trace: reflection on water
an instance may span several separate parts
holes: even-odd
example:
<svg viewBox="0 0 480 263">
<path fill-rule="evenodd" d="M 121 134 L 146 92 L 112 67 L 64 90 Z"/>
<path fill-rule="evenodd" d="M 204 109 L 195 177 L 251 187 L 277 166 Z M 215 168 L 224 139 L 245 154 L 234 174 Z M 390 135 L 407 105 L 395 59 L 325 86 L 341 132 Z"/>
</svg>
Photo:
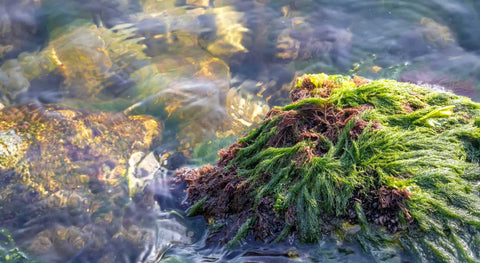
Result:
<svg viewBox="0 0 480 263">
<path fill-rule="evenodd" d="M 216 152 L 261 119 L 272 106 L 284 104 L 288 100 L 289 84 L 296 75 L 319 72 L 362 75 L 371 78 L 390 78 L 417 83 L 438 85 L 478 100 L 480 33 L 480 4 L 475 1 L 376 1 L 245 0 L 88 0 L 84 1 L 24 0 L 6 0 L 0 3 L 0 108 L 4 108 L 0 117 L 0 227 L 12 233 L 8 246 L 0 248 L 0 256 L 8 249 L 15 247 L 47 262 L 88 262 L 181 261 L 260 261 L 269 262 L 312 261 L 316 262 L 369 261 L 373 252 L 364 252 L 353 244 L 327 238 L 320 244 L 304 246 L 295 243 L 278 245 L 258 244 L 229 249 L 205 242 L 204 224 L 201 219 L 181 218 L 182 189 L 170 189 L 166 183 L 173 170 L 181 165 L 214 161 Z M 399 260 L 394 254 L 390 260 Z"/>
</svg>

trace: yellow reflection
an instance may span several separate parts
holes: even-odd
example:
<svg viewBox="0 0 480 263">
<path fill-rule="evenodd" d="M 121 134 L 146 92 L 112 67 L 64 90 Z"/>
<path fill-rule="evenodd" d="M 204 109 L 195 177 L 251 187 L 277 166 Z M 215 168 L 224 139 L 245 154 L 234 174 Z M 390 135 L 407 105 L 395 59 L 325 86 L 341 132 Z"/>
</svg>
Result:
<svg viewBox="0 0 480 263">
<path fill-rule="evenodd" d="M 226 119 L 224 122 L 224 129 L 216 133 L 217 137 L 227 137 L 231 135 L 239 136 L 254 123 L 260 122 L 269 110 L 269 106 L 258 100 L 251 94 L 241 94 L 235 89 L 230 89 L 226 96 L 226 103 L 225 107 L 226 111 Z"/>
<path fill-rule="evenodd" d="M 210 0 L 186 0 L 186 4 L 188 5 L 192 5 L 200 7 L 205 7 L 203 8 L 209 7 Z"/>
<path fill-rule="evenodd" d="M 372 65 L 372 70 L 376 73 L 378 73 L 381 69 L 382 71 L 382 67 L 381 67 L 374 65 L 373 67 Z"/>
<path fill-rule="evenodd" d="M 237 52 L 247 52 L 247 50 L 242 43 L 243 42 L 245 34 L 250 31 L 241 23 L 241 19 L 243 18 L 243 14 L 234 10 L 231 6 L 227 6 L 223 7 L 215 8 L 211 10 L 215 15 L 215 19 L 217 40 L 208 46 L 206 49 L 216 56 L 227 56 Z"/>
</svg>

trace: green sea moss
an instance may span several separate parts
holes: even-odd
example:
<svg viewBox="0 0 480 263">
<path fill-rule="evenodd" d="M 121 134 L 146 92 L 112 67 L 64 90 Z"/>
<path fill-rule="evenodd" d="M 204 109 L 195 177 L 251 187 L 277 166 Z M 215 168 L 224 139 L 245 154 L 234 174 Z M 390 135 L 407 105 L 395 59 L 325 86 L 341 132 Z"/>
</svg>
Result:
<svg viewBox="0 0 480 263">
<path fill-rule="evenodd" d="M 406 251 L 418 260 L 476 262 L 480 260 L 480 171 L 479 167 L 480 145 L 479 111 L 480 105 L 467 98 L 446 92 L 440 92 L 421 86 L 389 80 L 370 81 L 359 77 L 317 74 L 301 76 L 290 93 L 293 104 L 272 109 L 262 123 L 227 149 L 219 152 L 220 158 L 217 166 L 184 171 L 183 177 L 187 178 L 189 199 L 194 202 L 201 200 L 203 205 L 196 207 L 196 213 L 217 221 L 231 222 L 231 226 L 240 232 L 236 235 L 227 231 L 226 240 L 236 241 L 245 236 L 246 228 L 256 237 L 267 241 L 280 239 L 295 233 L 302 242 L 318 242 L 323 234 L 333 232 L 343 239 L 357 241 L 378 260 L 390 249 Z"/>
<path fill-rule="evenodd" d="M 13 263 L 34 263 L 38 261 L 23 251 L 16 247 L 14 239 L 8 231 L 0 227 L 0 262 Z"/>
</svg>

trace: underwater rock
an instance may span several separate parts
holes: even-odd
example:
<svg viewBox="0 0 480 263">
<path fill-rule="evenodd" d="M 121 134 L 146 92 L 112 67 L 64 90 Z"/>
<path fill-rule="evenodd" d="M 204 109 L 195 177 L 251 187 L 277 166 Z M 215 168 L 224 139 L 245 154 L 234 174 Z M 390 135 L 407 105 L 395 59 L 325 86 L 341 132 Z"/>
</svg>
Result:
<svg viewBox="0 0 480 263">
<path fill-rule="evenodd" d="M 448 27 L 441 24 L 429 18 L 422 18 L 420 21 L 420 25 L 424 27 L 421 29 L 421 34 L 424 38 L 426 42 L 440 49 L 442 49 L 452 45 L 455 43 L 455 37 L 452 31 Z"/>
<path fill-rule="evenodd" d="M 229 107 L 238 102 L 245 108 L 251 98 L 244 98 L 233 91 L 229 91 L 231 78 L 228 60 L 233 54 L 248 52 L 243 45 L 248 30 L 241 24 L 242 14 L 228 7 L 214 8 L 205 8 L 209 1 L 188 1 L 182 4 L 172 0 L 160 1 L 145 0 L 140 2 L 144 12 L 138 14 L 138 34 L 145 37 L 146 48 L 145 53 L 151 57 L 150 64 L 131 74 L 133 81 L 139 85 L 132 93 L 132 102 L 124 112 L 128 114 L 147 114 L 159 117 L 167 122 L 169 127 L 174 127 L 179 146 L 178 150 L 189 156 L 198 145 L 215 137 L 216 133 L 226 136 L 231 133 L 236 133 L 238 127 L 246 128 L 255 119 L 239 124 L 236 120 L 237 115 L 229 119 Z M 253 110 L 265 106 L 252 107 L 252 115 L 266 114 L 265 110 L 260 112 Z M 238 118 L 247 119 L 251 116 L 241 116 Z"/>
<path fill-rule="evenodd" d="M 153 58 L 159 62 L 156 66 L 159 70 L 150 68 L 151 72 L 162 72 L 155 81 L 163 84 L 146 86 L 142 96 L 150 96 L 145 99 L 127 108 L 124 112 L 128 114 L 146 114 L 159 116 L 176 129 L 175 135 L 179 145 L 178 149 L 186 156 L 191 156 L 193 150 L 204 142 L 220 137 L 227 137 L 232 134 L 237 136 L 244 133 L 253 123 L 260 121 L 270 108 L 259 98 L 239 89 L 229 87 L 229 67 L 222 61 L 208 55 L 204 52 L 194 51 L 173 52 L 180 55 L 164 55 L 163 59 Z"/>
<path fill-rule="evenodd" d="M 174 0 L 159 1 L 151 0 L 142 0 L 140 4 L 144 12 L 138 14 L 138 18 L 141 22 L 140 26 L 147 39 L 148 48 L 156 54 L 162 54 L 165 49 L 182 49 L 182 52 L 200 51 L 204 50 L 214 57 L 227 61 L 235 54 L 249 52 L 245 45 L 250 41 L 249 30 L 244 24 L 244 13 L 237 11 L 230 6 L 220 6 L 216 4 L 210 8 L 210 1 L 184 1 L 183 6 Z M 183 49 L 188 46 L 191 50 Z"/>
<path fill-rule="evenodd" d="M 111 28 L 107 28 L 79 20 L 61 28 L 56 29 L 57 37 L 52 38 L 48 46 L 43 52 L 48 54 L 48 59 L 64 78 L 62 88 L 66 97 L 81 98 L 79 99 L 95 97 L 105 88 L 110 88 L 110 92 L 116 95 L 122 92 L 110 87 L 115 85 L 120 86 L 118 78 L 131 74 L 143 66 L 142 61 L 149 59 L 142 51 L 147 47 L 140 42 L 144 39 L 135 36 L 136 29 L 130 24 L 120 24 Z M 25 66 L 30 65 L 25 62 Z M 123 79 L 124 83 L 128 80 Z"/>
<path fill-rule="evenodd" d="M 183 169 L 177 173 L 179 181 L 186 182 L 188 197 L 192 205 L 188 211 L 190 215 L 203 215 L 209 223 L 211 239 L 234 244 L 247 237 L 270 242 L 296 237 L 303 242 L 319 242 L 324 236 L 333 234 L 343 241 L 357 242 L 376 259 L 388 257 L 393 253 L 422 261 L 479 261 L 480 257 L 480 183 L 479 159 L 480 155 L 480 104 L 452 93 L 435 91 L 427 87 L 390 80 L 371 81 L 360 77 L 318 74 L 301 76 L 295 83 L 290 95 L 292 104 L 272 109 L 262 122 L 226 149 L 219 151 L 219 159 L 216 166 L 209 165 L 196 169 Z"/>
<path fill-rule="evenodd" d="M 14 102 L 19 102 L 22 94 L 29 92 L 33 92 L 31 82 L 35 80 L 46 79 L 56 74 L 62 78 L 60 86 L 49 88 L 51 92 L 60 92 L 63 97 L 73 100 L 83 100 L 87 98 L 92 99 L 92 102 L 112 100 L 112 96 L 102 96 L 105 89 L 114 96 L 118 96 L 132 85 L 133 80 L 129 76 L 143 67 L 149 58 L 142 51 L 147 47 L 140 42 L 144 39 L 135 35 L 136 29 L 130 24 L 120 24 L 110 28 L 95 25 L 87 21 L 79 19 L 69 24 L 54 30 L 50 36 L 48 44 L 41 51 L 25 52 L 20 53 L 17 58 L 5 61 L 0 67 L 0 102 L 10 105 Z M 41 90 L 45 93 L 45 86 Z"/>
<path fill-rule="evenodd" d="M 151 181 L 151 174 L 159 167 L 151 155 L 145 154 L 160 139 L 161 123 L 151 117 L 145 116 L 126 116 L 121 113 L 87 112 L 57 105 L 28 104 L 23 106 L 5 107 L 0 110 L 0 208 L 0 227 L 10 230 L 19 247 L 25 248 L 50 262 L 63 262 L 73 258 L 83 261 L 94 262 L 103 255 L 114 252 L 113 259 L 123 257 L 136 257 L 154 237 L 152 213 L 155 204 L 153 196 L 146 187 Z M 128 255 L 118 255 L 118 246 L 133 247 L 121 253 L 133 253 Z"/>
<path fill-rule="evenodd" d="M 0 169 L 10 166 L 17 163 L 23 156 L 23 149 L 24 142 L 21 137 L 16 134 L 14 130 L 11 130 L 7 132 L 0 132 Z"/>
<path fill-rule="evenodd" d="M 291 26 L 282 30 L 277 39 L 276 44 L 276 58 L 283 59 L 288 61 L 299 60 L 308 60 L 319 59 L 327 61 L 330 60 L 335 64 L 339 66 L 344 66 L 349 62 L 351 49 L 352 33 L 345 29 L 328 26 L 321 27 L 317 25 L 312 25 L 299 18 L 295 18 L 290 21 Z"/>
<path fill-rule="evenodd" d="M 8 60 L 0 66 L 0 102 L 4 103 L 8 105 L 18 97 L 22 93 L 28 90 L 30 83 L 26 77 L 24 71 L 20 65 L 17 60 Z"/>
<path fill-rule="evenodd" d="M 11 1 L 13 0 L 4 0 L 0 6 L 0 62 L 6 57 L 13 57 L 17 53 L 25 49 L 33 49 L 35 45 L 42 44 L 36 39 L 42 31 L 39 21 L 41 1 L 29 0 Z"/>
</svg>

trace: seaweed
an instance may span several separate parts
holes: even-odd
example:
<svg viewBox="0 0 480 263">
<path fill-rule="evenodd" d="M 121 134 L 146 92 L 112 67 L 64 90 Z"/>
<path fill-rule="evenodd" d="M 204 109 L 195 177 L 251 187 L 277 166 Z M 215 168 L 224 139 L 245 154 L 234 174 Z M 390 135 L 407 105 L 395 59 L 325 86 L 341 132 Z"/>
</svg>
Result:
<svg viewBox="0 0 480 263">
<path fill-rule="evenodd" d="M 302 242 L 318 242 L 325 234 L 334 233 L 341 239 L 358 241 L 366 251 L 390 251 L 392 247 L 399 251 L 405 251 L 418 260 L 449 261 L 479 261 L 480 255 L 478 234 L 480 229 L 480 174 L 479 163 L 480 129 L 478 125 L 480 105 L 467 98 L 446 92 L 433 91 L 427 87 L 387 80 L 370 81 L 357 76 L 353 77 L 335 75 L 316 74 L 299 77 L 291 91 L 292 104 L 272 109 L 262 122 L 228 148 L 220 151 L 217 166 L 206 166 L 199 169 L 182 170 L 176 174 L 187 182 L 188 198 L 192 204 L 202 201 L 196 212 L 209 220 L 226 223 L 223 242 L 235 243 L 247 236 L 268 242 L 281 240 L 293 234 Z M 359 231 L 350 231 L 355 224 L 360 226 Z M 371 252 L 378 260 L 381 253 Z"/>
</svg>

